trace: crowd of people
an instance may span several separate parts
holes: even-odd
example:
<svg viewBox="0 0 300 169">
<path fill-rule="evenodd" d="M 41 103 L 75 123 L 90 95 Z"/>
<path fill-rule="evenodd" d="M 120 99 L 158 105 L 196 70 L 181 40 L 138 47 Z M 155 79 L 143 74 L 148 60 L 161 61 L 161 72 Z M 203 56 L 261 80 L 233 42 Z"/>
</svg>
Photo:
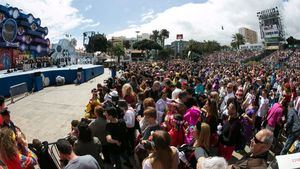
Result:
<svg viewBox="0 0 300 169">
<path fill-rule="evenodd" d="M 61 164 L 66 169 L 76 168 L 80 169 L 88 168 L 93 169 L 113 167 L 119 169 L 126 168 L 160 169 L 185 169 L 189 168 L 206 169 L 226 169 L 267 168 L 272 159 L 269 154 L 271 150 L 275 155 L 299 152 L 299 147 L 292 144 L 300 137 L 300 121 L 299 117 L 300 109 L 300 70 L 291 68 L 281 69 L 260 64 L 242 65 L 237 62 L 232 62 L 235 55 L 223 53 L 213 54 L 198 62 L 194 62 L 186 60 L 175 60 L 151 62 L 132 62 L 125 66 L 122 74 L 98 84 L 91 92 L 91 98 L 88 102 L 82 119 L 74 119 L 71 123 L 71 130 L 66 139 L 60 139 L 56 142 Z M 10 164 L 18 164 L 18 168 L 31 168 L 40 162 L 37 145 L 42 145 L 39 141 L 35 140 L 34 148 L 29 148 L 26 138 L 20 128 L 16 127 L 10 119 L 9 112 L 4 103 L 0 97 L 1 110 L 0 150 L 0 159 L 8 169 L 16 168 Z M 236 161 L 233 155 L 234 150 L 244 156 Z M 240 55 L 240 59 L 251 57 L 253 53 Z"/>
<path fill-rule="evenodd" d="M 228 63 L 238 63 L 246 59 L 251 58 L 257 56 L 261 54 L 261 51 L 243 50 L 245 51 L 229 51 L 217 52 L 207 55 L 204 57 L 203 58 L 204 62 L 211 63 L 217 63 L 221 64 Z"/>
<path fill-rule="evenodd" d="M 266 65 L 268 64 L 275 65 L 280 64 L 280 63 L 288 61 L 290 56 L 292 56 L 294 52 L 293 50 L 288 49 L 286 50 L 278 50 L 274 52 L 270 55 L 262 59 L 262 63 Z"/>
</svg>

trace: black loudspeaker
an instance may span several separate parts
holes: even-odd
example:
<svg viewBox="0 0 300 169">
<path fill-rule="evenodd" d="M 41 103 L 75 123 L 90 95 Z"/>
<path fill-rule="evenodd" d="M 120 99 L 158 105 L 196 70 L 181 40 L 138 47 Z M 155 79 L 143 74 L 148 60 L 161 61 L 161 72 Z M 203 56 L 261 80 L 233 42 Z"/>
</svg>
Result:
<svg viewBox="0 0 300 169">
<path fill-rule="evenodd" d="M 80 66 L 77 70 L 77 72 L 82 72 L 83 70 L 82 66 L 81 68 Z"/>
<path fill-rule="evenodd" d="M 34 78 L 35 77 L 41 76 L 41 72 L 35 72 L 34 74 Z"/>
</svg>

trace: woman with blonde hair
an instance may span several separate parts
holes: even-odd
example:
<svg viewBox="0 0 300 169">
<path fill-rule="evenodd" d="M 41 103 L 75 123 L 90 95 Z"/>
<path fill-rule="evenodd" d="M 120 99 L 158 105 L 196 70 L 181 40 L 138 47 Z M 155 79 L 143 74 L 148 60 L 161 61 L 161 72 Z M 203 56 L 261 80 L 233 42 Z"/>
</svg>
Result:
<svg viewBox="0 0 300 169">
<path fill-rule="evenodd" d="M 159 131 L 155 131 L 152 135 L 152 151 L 153 151 L 143 162 L 143 169 L 176 169 L 178 168 L 179 160 L 179 156 L 177 148 L 170 146 L 171 139 L 169 134 L 165 131 L 161 130 L 157 130 Z"/>
<path fill-rule="evenodd" d="M 135 92 L 133 90 L 132 86 L 128 83 L 127 83 L 123 85 L 122 90 L 122 94 L 123 98 L 127 103 L 131 105 L 131 107 L 135 108 L 135 106 L 137 102 L 137 100 Z"/>
<path fill-rule="evenodd" d="M 33 166 L 37 164 L 37 156 L 28 148 L 28 144 L 25 138 L 24 134 L 23 134 L 19 131 L 17 131 L 17 135 L 10 129 L 6 128 L 2 128 L 0 131 L 0 160 L 6 165 L 7 169 L 32 169 L 35 167 Z"/>
<path fill-rule="evenodd" d="M 198 122 L 195 127 L 194 130 L 193 134 L 195 141 L 193 145 L 193 146 L 195 149 L 195 151 L 194 151 L 196 159 L 199 159 L 199 157 L 203 157 L 207 158 L 209 156 L 210 140 L 210 135 L 211 135 L 210 131 L 210 127 L 208 124 L 204 123 Z"/>
</svg>

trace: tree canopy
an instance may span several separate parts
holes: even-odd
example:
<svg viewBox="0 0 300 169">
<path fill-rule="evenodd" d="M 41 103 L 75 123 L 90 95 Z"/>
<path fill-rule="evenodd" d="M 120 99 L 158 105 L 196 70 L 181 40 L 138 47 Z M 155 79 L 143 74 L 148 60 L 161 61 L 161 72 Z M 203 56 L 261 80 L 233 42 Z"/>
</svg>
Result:
<svg viewBox="0 0 300 169">
<path fill-rule="evenodd" d="M 241 45 L 245 44 L 245 40 L 242 34 L 238 33 L 237 33 L 233 35 L 232 34 L 232 39 L 231 46 L 236 49 L 238 49 L 240 45 Z"/>
<path fill-rule="evenodd" d="M 86 51 L 90 53 L 93 53 L 98 51 L 102 52 L 106 52 L 107 51 L 108 43 L 106 36 L 103 34 L 96 34 L 94 35 L 90 37 L 89 36 L 89 41 L 87 45 L 84 47 L 86 47 Z"/>
</svg>

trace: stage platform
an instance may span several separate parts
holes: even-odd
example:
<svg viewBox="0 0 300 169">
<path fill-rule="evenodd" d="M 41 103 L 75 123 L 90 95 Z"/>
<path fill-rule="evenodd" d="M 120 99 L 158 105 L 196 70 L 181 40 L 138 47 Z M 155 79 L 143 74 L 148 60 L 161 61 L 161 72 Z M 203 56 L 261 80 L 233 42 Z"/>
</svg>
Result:
<svg viewBox="0 0 300 169">
<path fill-rule="evenodd" d="M 34 91 L 40 91 L 43 87 L 43 78 L 49 78 L 49 86 L 56 85 L 56 80 L 55 80 L 57 76 L 61 76 L 65 78 L 65 84 L 73 84 L 75 79 L 77 78 L 77 73 L 81 71 L 82 82 L 86 82 L 93 78 L 103 74 L 105 68 L 101 65 L 94 65 L 88 64 L 90 65 L 73 65 L 59 68 L 55 67 L 43 68 L 31 70 L 23 72 L 24 71 L 18 71 L 10 73 L 6 73 L 6 71 L 0 71 L 0 95 L 6 96 L 6 97 L 10 95 L 9 91 L 11 86 L 25 82 L 27 83 L 28 91 L 31 91 L 34 87 Z"/>
</svg>

